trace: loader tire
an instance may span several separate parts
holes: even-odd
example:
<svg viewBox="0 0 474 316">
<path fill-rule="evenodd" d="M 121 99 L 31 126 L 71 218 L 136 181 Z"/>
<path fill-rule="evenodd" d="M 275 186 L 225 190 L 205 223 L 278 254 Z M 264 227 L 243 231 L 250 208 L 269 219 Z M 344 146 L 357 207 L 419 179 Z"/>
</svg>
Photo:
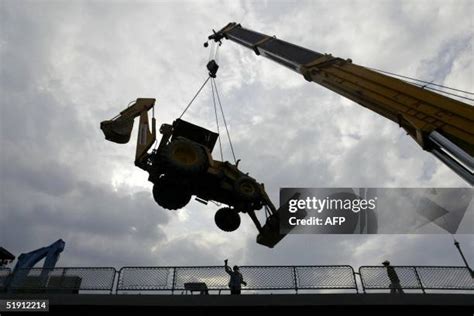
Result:
<svg viewBox="0 0 474 316">
<path fill-rule="evenodd" d="M 157 204 L 166 209 L 172 210 L 176 210 L 182 208 L 188 204 L 191 198 L 192 194 L 188 189 L 172 183 L 165 179 L 161 178 L 153 185 L 153 197 Z"/>
<path fill-rule="evenodd" d="M 238 179 L 237 180 L 234 185 L 234 190 L 237 197 L 247 202 L 251 202 L 256 201 L 260 198 L 260 187 L 258 183 L 253 179 L 249 177 L 245 176 Z"/>
<path fill-rule="evenodd" d="M 208 168 L 208 159 L 203 149 L 198 145 L 190 141 L 184 140 L 175 140 L 166 147 L 163 154 L 166 161 L 171 171 L 184 175 L 196 175 Z"/>
<path fill-rule="evenodd" d="M 216 213 L 214 218 L 215 220 L 216 225 L 222 230 L 227 232 L 231 232 L 237 230 L 240 225 L 241 221 L 240 216 L 237 211 L 228 207 L 224 207 L 224 208 L 219 209 Z"/>
</svg>

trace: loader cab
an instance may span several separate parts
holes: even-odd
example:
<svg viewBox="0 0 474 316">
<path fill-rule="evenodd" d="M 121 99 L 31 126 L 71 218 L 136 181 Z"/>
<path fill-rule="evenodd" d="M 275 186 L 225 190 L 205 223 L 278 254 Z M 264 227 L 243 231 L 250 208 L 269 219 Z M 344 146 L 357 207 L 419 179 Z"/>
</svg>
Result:
<svg viewBox="0 0 474 316">
<path fill-rule="evenodd" d="M 211 131 L 181 119 L 176 119 L 172 125 L 163 124 L 160 129 L 160 133 L 164 135 L 158 148 L 152 155 L 152 166 L 149 179 L 153 184 L 153 196 L 156 202 L 164 208 L 172 210 L 184 207 L 190 200 L 192 196 L 196 196 L 198 201 L 207 204 L 208 201 L 214 201 L 228 206 L 218 211 L 219 216 L 216 222 L 221 229 L 228 231 L 235 230 L 241 222 L 237 212 L 245 212 L 260 209 L 266 202 L 264 198 L 263 188 L 257 181 L 238 169 L 237 165 L 226 161 L 213 160 L 212 153 L 219 135 Z M 231 221 L 231 225 L 225 225 Z"/>
<path fill-rule="evenodd" d="M 185 138 L 204 146 L 212 153 L 214 147 L 218 138 L 218 134 L 206 129 L 181 119 L 178 119 L 173 122 L 173 130 L 172 134 L 171 141 L 173 141 L 181 137 Z"/>
<path fill-rule="evenodd" d="M 164 208 L 173 210 L 184 207 L 189 201 L 192 195 L 197 195 L 196 188 L 207 188 L 211 191 L 217 191 L 209 188 L 215 187 L 216 178 L 208 173 L 208 168 L 214 165 L 214 161 L 211 153 L 215 146 L 219 134 L 181 119 L 177 119 L 171 124 L 163 124 L 160 128 L 160 132 L 163 136 L 157 149 L 150 155 L 151 167 L 147 170 L 149 173 L 149 181 L 154 184 L 153 191 L 153 195 L 156 202 Z"/>
</svg>

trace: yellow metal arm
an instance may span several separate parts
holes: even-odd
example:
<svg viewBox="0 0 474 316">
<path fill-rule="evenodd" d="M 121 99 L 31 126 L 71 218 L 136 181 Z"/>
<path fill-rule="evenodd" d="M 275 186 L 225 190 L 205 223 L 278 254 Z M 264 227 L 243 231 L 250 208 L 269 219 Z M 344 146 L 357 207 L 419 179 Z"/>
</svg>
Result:
<svg viewBox="0 0 474 316">
<path fill-rule="evenodd" d="M 154 116 L 152 119 L 152 129 L 150 133 L 148 115 L 148 111 L 154 107 L 155 99 L 151 98 L 138 98 L 135 103 L 124 110 L 117 116 L 112 119 L 101 122 L 101 128 L 104 133 L 106 139 L 110 141 L 122 144 L 127 143 L 130 139 L 131 134 L 133 127 L 134 118 L 140 115 L 135 164 L 140 167 L 144 166 L 148 151 L 156 140 L 156 122 Z"/>
<path fill-rule="evenodd" d="M 395 122 L 412 136 L 423 149 L 431 152 L 472 185 L 474 181 L 473 171 L 474 167 L 474 107 L 470 105 L 352 63 L 353 61 L 335 57 L 329 54 L 323 54 L 289 43 L 267 35 L 243 28 L 240 24 L 230 23 L 208 38 L 219 42 L 223 39 L 229 39 L 251 49 L 258 55 L 264 56 L 302 75 L 305 79 L 319 84 Z"/>
</svg>

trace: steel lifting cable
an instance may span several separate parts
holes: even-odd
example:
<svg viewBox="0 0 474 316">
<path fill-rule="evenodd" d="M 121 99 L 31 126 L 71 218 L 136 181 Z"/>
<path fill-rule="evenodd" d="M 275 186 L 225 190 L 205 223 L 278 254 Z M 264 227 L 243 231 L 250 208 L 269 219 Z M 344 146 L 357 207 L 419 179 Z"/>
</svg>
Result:
<svg viewBox="0 0 474 316">
<path fill-rule="evenodd" d="M 474 101 L 474 99 L 463 96 L 462 96 L 439 89 L 434 88 L 427 85 L 423 85 L 418 83 L 402 79 L 399 79 L 404 82 L 421 88 L 424 89 L 435 91 L 446 95 L 454 96 L 460 98 L 466 99 L 472 101 Z"/>
<path fill-rule="evenodd" d="M 424 88 L 435 91 L 448 95 L 453 96 L 464 99 L 472 101 L 474 101 L 474 99 L 452 93 L 438 89 L 431 87 L 427 86 L 423 86 L 420 88 Z"/>
<path fill-rule="evenodd" d="M 220 136 L 220 131 L 216 98 L 217 96 L 217 99 L 223 120 L 226 131 L 227 136 L 232 154 L 235 164 L 237 164 L 235 153 L 227 123 L 218 91 L 217 85 L 215 82 L 214 78 L 209 75 L 197 92 L 188 104 L 182 113 L 178 118 L 181 119 L 196 98 L 210 79 L 211 79 L 211 90 L 215 116 L 218 136 L 220 151 L 221 159 L 224 160 L 223 155 L 222 142 Z M 213 55 L 213 51 L 214 50 L 214 61 L 218 58 L 218 52 L 220 45 L 217 45 L 215 49 L 213 49 L 216 46 L 212 43 L 212 45 L 209 56 L 209 61 L 211 61 Z"/>
<path fill-rule="evenodd" d="M 221 112 L 224 124 L 229 142 L 230 146 L 234 161 L 234 163 L 237 163 L 235 153 L 231 139 L 228 127 L 223 109 L 217 87 L 216 83 L 214 79 L 212 79 L 211 82 L 211 86 L 214 85 L 217 98 Z"/>
<path fill-rule="evenodd" d="M 459 92 L 463 92 L 462 93 L 474 95 L 474 93 L 472 92 L 462 90 L 453 88 L 439 84 L 418 79 L 402 75 L 397 74 L 390 72 L 374 68 L 366 67 L 367 68 L 375 71 L 380 72 L 391 75 L 401 77 L 407 79 L 413 80 L 419 82 L 425 83 L 427 85 L 432 85 L 448 89 Z"/>
<path fill-rule="evenodd" d="M 194 96 L 188 104 L 182 113 L 179 117 L 181 119 L 183 115 L 184 115 L 191 105 L 196 98 L 202 90 L 207 83 L 211 77 L 209 75 L 207 78 Z M 208 61 L 212 61 L 211 60 L 213 56 L 213 53 L 215 45 L 213 41 L 211 44 L 211 46 Z M 214 54 L 214 59 L 216 58 L 217 54 L 218 46 L 215 51 Z"/>
<path fill-rule="evenodd" d="M 191 105 L 195 99 L 202 90 L 207 83 L 211 77 L 209 75 L 208 77 L 199 89 L 192 99 L 188 104 L 182 113 L 179 117 L 179 119 L 181 119 L 183 115 L 184 115 Z"/>
<path fill-rule="evenodd" d="M 422 84 L 412 82 L 408 82 L 410 83 L 420 87 L 439 92 L 452 96 L 454 96 L 472 101 L 474 101 L 474 99 L 464 96 L 450 92 L 445 91 L 431 87 L 429 86 L 434 86 L 459 92 L 470 95 L 474 95 L 474 93 L 472 92 L 467 91 L 453 88 L 439 84 L 406 76 L 374 68 L 366 67 L 365 68 L 378 72 L 410 80 L 417 82 L 424 83 Z M 406 82 L 408 81 L 403 80 Z"/>
<path fill-rule="evenodd" d="M 222 144 L 220 134 L 219 122 L 218 117 L 217 107 L 216 103 L 215 98 L 214 86 L 211 81 L 212 100 L 213 102 L 214 109 L 216 122 L 218 137 L 219 145 L 220 149 L 221 161 L 223 161 L 224 160 L 223 155 Z"/>
<path fill-rule="evenodd" d="M 211 82 L 212 94 L 215 114 L 216 120 L 217 129 L 219 136 L 219 142 L 221 154 L 221 159 L 223 160 L 222 144 L 220 136 L 219 123 L 217 111 L 217 107 L 215 102 L 216 96 L 218 102 L 221 113 L 230 147 L 235 164 L 237 164 L 235 153 L 229 131 L 227 123 L 218 91 L 216 83 L 213 76 Z M 219 44 L 215 46 L 214 59 L 217 63 L 218 57 L 219 47 L 221 46 L 220 42 Z"/>
</svg>

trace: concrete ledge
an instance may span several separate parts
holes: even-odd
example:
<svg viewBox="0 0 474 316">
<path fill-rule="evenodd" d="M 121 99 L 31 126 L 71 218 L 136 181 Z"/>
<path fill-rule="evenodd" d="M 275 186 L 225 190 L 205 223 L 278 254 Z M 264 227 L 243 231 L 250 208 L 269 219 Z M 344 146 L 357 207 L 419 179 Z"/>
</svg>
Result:
<svg viewBox="0 0 474 316">
<path fill-rule="evenodd" d="M 457 306 L 474 308 L 474 294 L 406 294 L 402 295 L 382 294 L 297 294 L 249 295 L 232 296 L 228 295 L 110 295 L 104 294 L 100 295 L 86 294 L 81 295 L 61 294 L 18 294 L 14 295 L 0 294 L 0 299 L 14 298 L 19 299 L 49 299 L 51 307 L 77 307 L 81 306 L 113 308 L 128 307 L 202 307 L 206 308 L 231 306 L 238 307 L 275 307 L 322 306 L 410 306 Z"/>
</svg>

